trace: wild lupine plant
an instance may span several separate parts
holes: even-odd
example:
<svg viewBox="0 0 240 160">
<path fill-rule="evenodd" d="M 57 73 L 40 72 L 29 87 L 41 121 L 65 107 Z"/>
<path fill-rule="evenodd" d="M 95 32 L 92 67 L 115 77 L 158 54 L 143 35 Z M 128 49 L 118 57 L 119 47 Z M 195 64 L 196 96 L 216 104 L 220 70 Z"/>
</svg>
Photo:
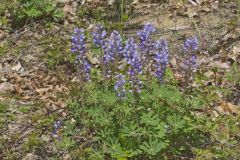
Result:
<svg viewBox="0 0 240 160">
<path fill-rule="evenodd" d="M 137 49 L 137 44 L 135 43 L 133 38 L 131 38 L 127 40 L 126 45 L 124 50 L 124 54 L 125 60 L 129 66 L 127 73 L 129 77 L 129 82 L 131 87 L 130 91 L 140 93 L 141 91 L 142 82 L 139 76 L 142 74 L 142 69 L 141 58 Z"/>
<path fill-rule="evenodd" d="M 207 142 L 201 138 L 206 135 L 201 133 L 198 128 L 192 126 L 199 126 L 195 118 L 192 114 L 190 106 L 197 106 L 196 101 L 199 96 L 192 98 L 192 95 L 188 96 L 188 92 L 183 92 L 173 83 L 163 83 L 170 57 L 168 45 L 167 41 L 163 39 L 155 40 L 150 37 L 155 30 L 151 24 L 146 24 L 143 30 L 138 33 L 139 38 L 136 39 L 129 37 L 125 42 L 117 31 L 113 31 L 108 37 L 102 26 L 97 26 L 92 35 L 94 48 L 99 48 L 100 53 L 99 60 L 102 66 L 100 69 L 96 68 L 97 72 L 91 73 L 105 73 L 96 75 L 103 77 L 93 77 L 90 85 L 86 85 L 85 92 L 81 92 L 81 96 L 80 102 L 73 102 L 69 107 L 70 112 L 75 120 L 77 121 L 76 125 L 80 124 L 84 126 L 84 133 L 88 134 L 94 131 L 92 139 L 94 143 L 90 146 L 91 150 L 81 150 L 81 155 L 85 154 L 90 159 L 176 159 L 185 154 L 192 155 L 192 149 L 188 146 L 202 146 Z M 196 37 L 190 37 L 183 45 L 184 56 L 182 61 L 185 66 L 184 70 L 186 75 L 193 72 L 196 68 L 196 52 L 198 49 L 198 41 Z M 73 44 L 73 53 L 77 54 L 77 59 L 83 67 L 82 71 L 89 73 L 89 67 L 84 65 L 87 60 L 87 52 L 84 33 L 83 29 L 74 33 Z M 76 127 L 76 135 L 79 134 L 79 127 Z M 54 133 L 59 129 L 56 125 Z M 69 135 L 73 133 L 70 129 Z M 98 78 L 96 82 L 92 80 Z"/>
<path fill-rule="evenodd" d="M 192 37 L 191 37 L 186 40 L 183 45 L 184 57 L 183 55 L 184 59 L 182 65 L 185 76 L 186 82 L 190 82 L 188 81 L 192 79 L 192 74 L 196 71 L 197 67 L 197 59 L 196 52 L 198 49 L 198 40 L 196 36 Z"/>
<path fill-rule="evenodd" d="M 121 99 L 125 98 L 126 94 L 126 91 L 124 86 L 126 82 L 125 77 L 125 76 L 121 74 L 117 74 L 119 75 L 116 75 L 117 80 L 114 86 L 114 89 L 116 93 L 117 97 L 119 97 Z"/>
<path fill-rule="evenodd" d="M 106 43 L 104 44 L 103 48 L 104 50 L 103 61 L 102 61 L 104 65 L 104 73 L 106 78 L 110 78 L 113 74 L 113 78 L 116 70 L 117 70 L 118 62 L 123 56 L 122 57 L 123 45 L 123 41 L 121 36 L 118 31 L 113 31 L 110 36 Z"/>
<path fill-rule="evenodd" d="M 104 28 L 103 25 L 99 24 L 97 24 L 94 28 L 92 34 L 93 38 L 93 42 L 95 46 L 99 48 L 100 47 L 104 47 L 106 42 L 106 37 L 107 33 Z"/>
<path fill-rule="evenodd" d="M 153 65 L 155 68 L 154 76 L 161 82 L 163 80 L 163 76 L 164 76 L 167 65 L 169 61 L 169 52 L 168 45 L 166 41 L 167 40 L 160 40 L 155 43 L 155 50 L 154 61 L 154 65 Z"/>
<path fill-rule="evenodd" d="M 152 24 L 150 23 L 146 23 L 141 31 L 137 32 L 137 36 L 138 35 L 140 40 L 139 47 L 143 55 L 144 54 L 148 54 L 153 48 L 154 44 L 152 39 L 151 38 L 151 34 L 155 32 L 156 30 Z"/>
<path fill-rule="evenodd" d="M 60 140 L 60 136 L 59 136 L 58 132 L 61 127 L 61 121 L 57 120 L 59 121 L 56 121 L 53 125 L 52 137 L 54 137 L 58 139 L 59 140 Z"/>
<path fill-rule="evenodd" d="M 76 56 L 75 63 L 77 67 L 78 72 L 80 80 L 84 81 L 88 81 L 90 78 L 90 69 L 91 67 L 86 56 L 87 51 L 86 47 L 85 38 L 85 33 L 84 29 L 78 29 L 78 28 L 74 30 L 74 33 L 72 37 L 72 45 L 71 52 Z"/>
<path fill-rule="evenodd" d="M 125 44 L 121 36 L 118 31 L 113 31 L 108 38 L 106 31 L 101 24 L 97 24 L 94 28 L 92 34 L 94 47 L 101 48 L 101 53 L 100 60 L 102 68 L 102 72 L 105 80 L 113 80 L 116 82 L 114 88 L 116 93 L 118 97 L 122 97 L 126 95 L 125 87 L 122 87 L 126 84 L 126 90 L 135 93 L 140 93 L 144 85 L 141 81 L 147 80 L 151 80 L 148 78 L 152 75 L 161 83 L 163 82 L 163 78 L 169 61 L 169 51 L 167 41 L 163 39 L 157 41 L 153 40 L 151 36 L 156 30 L 152 24 L 146 23 L 141 31 L 137 32 L 139 40 L 135 40 L 134 38 L 128 38 Z M 84 30 L 82 29 L 75 29 L 72 38 L 72 51 L 76 56 L 76 61 L 81 79 L 85 81 L 90 79 L 90 66 L 86 55 L 87 51 Z M 183 43 L 184 58 L 182 65 L 187 78 L 191 77 L 192 73 L 196 70 L 197 66 L 197 58 L 195 53 L 198 49 L 198 41 L 196 37 L 190 37 Z M 108 83 L 111 81 L 107 81 Z"/>
</svg>

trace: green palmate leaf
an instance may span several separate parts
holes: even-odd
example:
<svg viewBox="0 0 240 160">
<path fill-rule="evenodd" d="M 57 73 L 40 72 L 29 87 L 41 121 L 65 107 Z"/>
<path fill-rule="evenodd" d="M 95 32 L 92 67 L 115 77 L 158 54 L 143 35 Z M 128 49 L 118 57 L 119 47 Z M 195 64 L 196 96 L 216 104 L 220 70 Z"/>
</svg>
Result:
<svg viewBox="0 0 240 160">
<path fill-rule="evenodd" d="M 138 137 L 142 135 L 142 128 L 140 127 L 136 124 L 130 123 L 132 124 L 127 125 L 129 126 L 124 126 L 122 130 L 121 128 L 121 136 L 126 137 Z"/>
<path fill-rule="evenodd" d="M 69 149 L 74 146 L 76 142 L 74 141 L 69 137 L 64 137 L 60 140 L 62 141 L 57 141 L 57 145 L 62 148 L 67 149 Z"/>
<path fill-rule="evenodd" d="M 54 9 L 53 16 L 54 20 L 57 21 L 58 21 L 64 18 L 64 14 L 62 10 L 58 9 L 56 9 L 55 11 Z"/>
<path fill-rule="evenodd" d="M 46 5 L 44 9 L 44 10 L 46 13 L 50 13 L 50 12 L 54 11 L 55 7 L 53 5 L 49 4 L 50 5 Z"/>
<path fill-rule="evenodd" d="M 162 123 L 159 123 L 158 125 L 154 127 L 155 133 L 155 135 L 153 135 L 157 138 L 160 138 L 161 139 L 165 137 L 166 135 L 166 126 L 165 128 L 166 124 Z"/>
<path fill-rule="evenodd" d="M 114 128 L 106 127 L 96 132 L 96 136 L 92 139 L 95 141 L 101 142 L 101 145 L 100 146 L 104 152 L 107 152 L 106 144 L 108 144 L 112 142 L 114 140 L 116 140 L 116 137 L 114 133 L 114 129 L 113 131 Z"/>
<path fill-rule="evenodd" d="M 155 155 L 159 154 L 160 151 L 166 148 L 166 143 L 163 141 L 159 141 L 156 139 L 154 140 L 149 140 L 149 142 L 143 142 L 143 145 L 140 145 L 140 149 L 144 152 L 151 156 L 155 156 Z"/>
<path fill-rule="evenodd" d="M 107 92 L 101 93 L 101 100 L 106 106 L 110 106 L 113 107 L 116 103 L 118 99 L 117 98 L 114 93 L 113 93 L 109 91 Z"/>
<path fill-rule="evenodd" d="M 160 98 L 164 99 L 166 102 L 171 103 L 176 103 L 180 102 L 182 97 L 181 96 L 180 92 L 179 91 L 176 87 L 167 85 L 161 85 L 163 86 L 155 87 L 154 87 L 153 91 L 153 95 Z"/>
<path fill-rule="evenodd" d="M 105 113 L 103 114 L 102 114 L 96 117 L 96 121 L 97 121 L 99 125 L 104 126 L 111 125 L 112 123 L 112 119 L 111 115 L 107 114 L 109 113 Z"/>
<path fill-rule="evenodd" d="M 179 115 L 173 114 L 174 115 L 170 115 L 167 117 L 167 121 L 168 123 L 171 127 L 174 133 L 178 133 L 179 131 L 185 127 L 186 123 L 186 121 L 181 117 Z"/>
<path fill-rule="evenodd" d="M 114 140 L 112 140 L 109 144 L 108 142 L 109 150 L 108 148 L 108 153 L 110 153 L 112 157 L 117 159 L 120 160 L 124 160 L 130 157 L 132 157 L 133 153 L 132 155 L 132 151 L 128 150 L 125 150 L 118 141 Z"/>
<path fill-rule="evenodd" d="M 147 126 L 151 125 L 149 126 L 155 126 L 159 125 L 160 121 L 159 116 L 156 114 L 155 114 L 151 111 L 147 113 L 142 115 L 141 118 L 141 122 L 140 120 L 141 123 L 146 125 Z"/>
</svg>

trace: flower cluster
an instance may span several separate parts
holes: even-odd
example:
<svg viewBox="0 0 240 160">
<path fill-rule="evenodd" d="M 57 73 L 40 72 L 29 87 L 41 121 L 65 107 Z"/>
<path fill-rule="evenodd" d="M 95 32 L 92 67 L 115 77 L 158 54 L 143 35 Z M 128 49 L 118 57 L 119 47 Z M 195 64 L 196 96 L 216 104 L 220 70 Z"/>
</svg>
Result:
<svg viewBox="0 0 240 160">
<path fill-rule="evenodd" d="M 155 50 L 156 50 L 155 52 L 154 63 L 155 61 L 154 66 L 156 70 L 154 74 L 157 79 L 161 81 L 162 81 L 163 77 L 164 74 L 169 60 L 169 51 L 167 42 L 164 40 L 160 40 L 155 43 Z"/>
<path fill-rule="evenodd" d="M 133 38 L 131 38 L 127 40 L 126 45 L 124 51 L 124 56 L 126 61 L 129 66 L 128 72 L 127 72 L 129 76 L 129 82 L 131 86 L 131 92 L 137 92 L 137 93 L 141 92 L 141 87 L 142 83 L 139 77 L 142 73 L 142 66 L 141 59 L 139 53 L 137 49 L 137 44 L 135 43 Z"/>
<path fill-rule="evenodd" d="M 84 57 L 86 53 L 86 47 L 84 29 L 80 29 L 76 28 L 74 31 L 74 33 L 71 39 L 72 39 L 72 45 L 71 52 L 77 55 L 78 58 L 76 59 L 81 60 L 84 58 Z"/>
<path fill-rule="evenodd" d="M 192 37 L 191 37 L 186 40 L 183 45 L 183 47 L 184 51 L 188 53 L 194 51 L 198 50 L 198 40 L 196 36 Z"/>
<path fill-rule="evenodd" d="M 107 33 L 104 29 L 103 25 L 99 24 L 97 24 L 94 28 L 92 33 L 93 39 L 93 43 L 94 43 L 96 47 L 100 47 L 104 46 L 105 42 L 106 42 L 105 38 L 106 38 Z"/>
<path fill-rule="evenodd" d="M 85 80 L 89 80 L 90 74 L 90 66 L 86 57 L 86 53 L 87 51 L 86 49 L 85 36 L 84 32 L 85 33 L 84 29 L 75 29 L 72 38 L 72 45 L 71 52 L 76 55 L 76 61 L 78 72 L 80 75 L 80 79 Z"/>
<path fill-rule="evenodd" d="M 113 31 L 110 36 L 109 40 L 106 42 L 105 47 L 106 45 L 104 52 L 104 63 L 106 63 L 114 61 L 115 58 L 120 57 L 121 57 L 122 52 L 123 48 L 123 43 L 122 38 L 118 31 Z"/>
<path fill-rule="evenodd" d="M 61 122 L 60 121 L 56 121 L 53 126 L 52 136 L 55 137 L 57 137 L 60 141 L 60 135 L 59 137 L 58 132 L 61 126 Z"/>
<path fill-rule="evenodd" d="M 113 31 L 110 36 L 108 40 L 104 45 L 103 48 L 104 52 L 103 61 L 106 71 L 105 69 L 106 75 L 104 75 L 108 78 L 110 77 L 111 73 L 115 72 L 115 68 L 114 66 L 118 61 L 118 59 L 122 57 L 123 45 L 123 43 L 121 35 L 117 31 Z"/>
<path fill-rule="evenodd" d="M 153 40 L 151 36 L 156 30 L 152 24 L 146 23 L 141 31 L 137 32 L 139 39 L 140 40 L 135 42 L 134 38 L 129 38 L 124 44 L 122 37 L 118 31 L 113 31 L 108 38 L 106 31 L 101 24 L 97 24 L 93 29 L 92 35 L 93 39 L 93 43 L 95 47 L 101 48 L 102 54 L 100 61 L 102 66 L 104 77 L 108 80 L 115 77 L 116 81 L 114 88 L 117 96 L 121 98 L 126 95 L 125 86 L 126 82 L 128 84 L 126 86 L 130 92 L 137 93 L 141 92 L 142 84 L 142 76 L 144 79 L 143 73 L 147 73 L 147 76 L 152 75 L 162 82 L 167 66 L 169 62 L 169 50 L 168 45 L 166 40 L 161 39 L 157 41 Z M 81 80 L 90 80 L 90 75 L 89 75 L 91 67 L 88 60 L 86 55 L 87 51 L 85 40 L 85 33 L 84 29 L 75 29 L 72 38 L 72 46 L 71 50 L 76 56 L 76 60 L 81 78 Z M 195 53 L 198 49 L 198 41 L 197 37 L 189 37 L 184 43 L 182 47 L 184 52 L 183 56 L 184 60 L 182 62 L 186 75 L 192 75 L 192 71 L 195 71 L 197 67 L 197 57 Z"/>
<path fill-rule="evenodd" d="M 184 52 L 187 53 L 183 56 L 185 56 L 185 58 L 183 62 L 183 67 L 185 71 L 189 73 L 191 72 L 195 72 L 197 68 L 197 57 L 195 53 L 198 49 L 198 41 L 197 37 L 193 36 L 195 37 L 191 37 L 186 40 L 183 45 Z"/>
<path fill-rule="evenodd" d="M 121 74 L 117 74 L 119 75 L 116 75 L 117 80 L 114 86 L 114 91 L 115 89 L 116 95 L 120 98 L 124 98 L 126 94 L 126 92 L 124 86 L 126 82 L 125 77 L 125 76 Z"/>
<path fill-rule="evenodd" d="M 139 35 L 140 42 L 139 46 L 141 50 L 142 54 L 148 54 L 151 49 L 152 49 L 153 45 L 153 43 L 150 37 L 152 33 L 154 33 L 156 29 L 154 27 L 151 23 L 146 23 L 141 31 L 137 32 L 138 37 Z"/>
</svg>

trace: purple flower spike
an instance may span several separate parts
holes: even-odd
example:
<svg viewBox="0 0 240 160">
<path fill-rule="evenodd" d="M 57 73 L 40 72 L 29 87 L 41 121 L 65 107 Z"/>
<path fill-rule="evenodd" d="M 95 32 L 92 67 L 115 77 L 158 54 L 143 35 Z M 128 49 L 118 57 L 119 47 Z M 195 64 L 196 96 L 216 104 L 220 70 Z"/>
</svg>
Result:
<svg viewBox="0 0 240 160">
<path fill-rule="evenodd" d="M 90 79 L 90 73 L 91 67 L 88 61 L 86 59 L 83 63 L 83 71 L 85 74 L 85 78 L 88 82 Z"/>
<path fill-rule="evenodd" d="M 190 71 L 195 72 L 196 71 L 198 66 L 197 63 L 197 56 L 195 54 L 191 54 L 193 55 L 188 56 L 183 63 L 184 63 L 183 66 L 186 71 L 188 70 L 192 70 Z"/>
<path fill-rule="evenodd" d="M 58 132 L 61 127 L 61 122 L 60 121 L 56 121 L 53 126 L 52 136 L 58 138 L 60 141 L 60 135 L 59 137 Z"/>
<path fill-rule="evenodd" d="M 145 24 L 143 28 L 144 29 L 138 32 L 137 31 L 137 35 L 139 36 L 141 42 L 143 42 L 147 41 L 152 33 L 156 31 L 154 27 L 151 23 L 149 23 L 149 22 Z"/>
<path fill-rule="evenodd" d="M 198 40 L 196 36 L 192 37 L 191 37 L 186 40 L 183 46 L 184 51 L 186 52 L 190 52 L 198 50 Z"/>
<path fill-rule="evenodd" d="M 111 76 L 110 74 L 116 71 L 116 67 L 112 67 L 117 64 L 123 56 L 122 57 L 123 49 L 123 43 L 121 35 L 117 31 L 113 31 L 110 36 L 108 40 L 104 45 L 102 48 L 103 48 L 104 54 L 103 59 L 103 63 L 105 67 L 105 76 L 106 78 L 110 78 Z"/>
<path fill-rule="evenodd" d="M 141 92 L 141 87 L 142 83 L 139 77 L 140 74 L 142 74 L 142 68 L 141 59 L 137 50 L 137 45 L 135 43 L 133 38 L 131 38 L 127 40 L 126 45 L 124 50 L 124 54 L 125 60 L 129 66 L 128 72 L 127 72 L 129 77 L 129 81 L 132 89 L 129 91 L 133 91 L 138 93 Z"/>
<path fill-rule="evenodd" d="M 187 84 L 190 80 L 192 80 L 193 73 L 196 72 L 198 66 L 197 63 L 197 57 L 195 53 L 198 49 L 198 41 L 197 37 L 193 36 L 195 37 L 191 37 L 186 40 L 183 46 L 183 49 L 186 54 L 183 55 L 184 57 L 182 64 L 183 71 L 185 72 L 185 78 Z"/>
<path fill-rule="evenodd" d="M 159 79 L 161 81 L 164 75 L 167 65 L 169 61 L 169 51 L 167 43 L 165 40 L 160 40 L 155 43 L 155 51 L 156 49 L 154 60 L 155 61 L 154 66 L 156 69 L 155 74 L 154 72 L 155 77 Z"/>
<path fill-rule="evenodd" d="M 105 30 L 104 31 L 104 27 L 100 24 L 97 24 L 94 28 L 93 33 L 92 31 L 93 39 L 93 43 L 98 47 L 102 47 L 105 43 L 106 40 L 105 39 L 107 34 Z"/>
<path fill-rule="evenodd" d="M 72 47 L 71 49 L 72 53 L 76 55 L 76 61 L 77 68 L 79 72 L 80 78 L 82 80 L 89 80 L 90 74 L 90 66 L 87 59 L 86 54 L 87 50 L 86 48 L 85 37 L 85 33 L 84 29 L 78 29 L 78 28 L 74 30 L 74 33 L 72 37 Z"/>
<path fill-rule="evenodd" d="M 74 28 L 74 33 L 71 39 L 72 39 L 72 47 L 71 49 L 72 53 L 77 54 L 81 57 L 79 58 L 83 57 L 83 56 L 86 52 L 86 47 L 85 40 L 84 29 L 80 29 L 76 28 L 75 30 Z"/>
<path fill-rule="evenodd" d="M 143 51 L 141 52 L 149 52 L 149 48 L 150 50 L 152 46 L 153 48 L 153 43 L 151 41 L 150 37 L 152 33 L 156 31 L 156 30 L 152 24 L 150 23 L 146 23 L 141 31 L 137 32 L 137 34 L 139 37 L 140 41 L 140 45 L 139 45 L 141 50 Z M 147 53 L 142 53 L 145 54 Z"/>
<path fill-rule="evenodd" d="M 125 76 L 121 74 L 117 74 L 119 75 L 116 75 L 117 81 L 115 84 L 114 89 L 116 93 L 117 97 L 122 98 L 124 98 L 126 94 L 126 92 L 124 88 L 125 82 L 126 84 Z"/>
<path fill-rule="evenodd" d="M 120 57 L 122 53 L 123 48 L 123 44 L 121 35 L 116 31 L 113 31 L 110 36 L 110 37 L 108 41 L 103 48 L 104 48 L 104 61 L 103 61 L 105 64 L 111 61 L 115 61 L 113 60 L 117 57 Z"/>
</svg>

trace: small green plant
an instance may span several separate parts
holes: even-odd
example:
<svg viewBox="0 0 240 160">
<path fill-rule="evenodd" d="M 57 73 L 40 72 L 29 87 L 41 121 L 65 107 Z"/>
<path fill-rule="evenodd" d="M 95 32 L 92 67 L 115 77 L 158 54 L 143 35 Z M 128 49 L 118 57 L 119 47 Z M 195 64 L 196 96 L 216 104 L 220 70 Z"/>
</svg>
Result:
<svg viewBox="0 0 240 160">
<path fill-rule="evenodd" d="M 18 27 L 22 26 L 20 24 L 24 25 L 24 24 L 33 22 L 38 20 L 47 19 L 53 20 L 56 21 L 60 21 L 64 17 L 63 13 L 61 9 L 57 7 L 57 3 L 55 1 L 51 0 L 18 0 L 13 9 L 14 9 L 14 12 L 12 13 L 16 24 L 12 24 L 14 25 L 18 24 Z"/>
<path fill-rule="evenodd" d="M 160 86 L 156 83 L 153 83 L 150 87 L 143 91 L 138 98 L 129 94 L 127 99 L 123 101 L 117 99 L 114 92 L 101 87 L 101 85 L 97 85 L 90 84 L 86 86 L 83 97 L 85 97 L 83 103 L 78 103 L 74 102 L 69 105 L 70 113 L 76 121 L 76 124 L 81 124 L 87 128 L 88 132 L 94 131 L 96 134 L 92 140 L 96 145 L 97 147 L 91 148 L 105 159 L 108 158 L 124 159 L 131 158 L 154 159 L 164 159 L 169 153 L 172 157 L 179 155 L 192 152 L 191 147 L 197 147 L 203 143 L 202 137 L 204 136 L 197 128 L 196 119 L 190 112 L 189 107 L 193 102 L 185 102 L 184 97 L 176 87 L 165 85 Z M 84 151 L 88 154 L 87 150 Z"/>
<path fill-rule="evenodd" d="M 234 85 L 240 84 L 240 67 L 238 63 L 236 61 L 232 66 L 232 67 L 231 71 L 227 74 L 227 77 L 229 81 L 233 82 Z"/>
</svg>

